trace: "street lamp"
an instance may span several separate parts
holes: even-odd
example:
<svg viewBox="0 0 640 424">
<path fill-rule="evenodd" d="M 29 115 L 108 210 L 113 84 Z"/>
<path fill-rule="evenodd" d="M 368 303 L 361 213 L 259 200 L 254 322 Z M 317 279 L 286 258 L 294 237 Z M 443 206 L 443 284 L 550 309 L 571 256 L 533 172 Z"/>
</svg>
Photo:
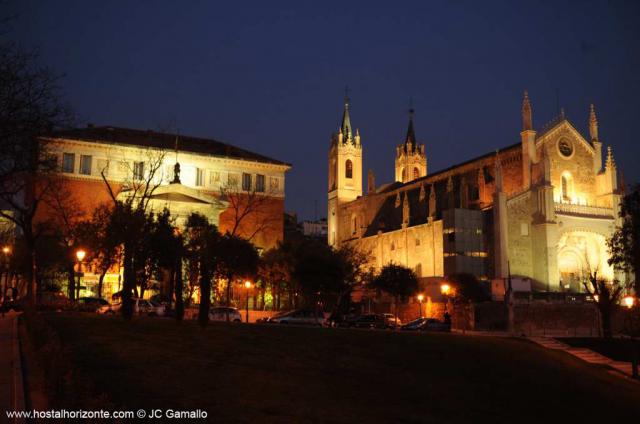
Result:
<svg viewBox="0 0 640 424">
<path fill-rule="evenodd" d="M 5 275 L 5 282 L 2 293 L 0 297 L 4 298 L 6 296 L 8 288 L 10 271 L 9 273 L 9 256 L 11 253 L 11 248 L 8 246 L 4 246 L 2 250 L 2 251 L 4 255 L 4 265 L 3 270 L 6 274 Z M 0 277 L 1 279 L 1 275 L 0 273 Z"/>
<path fill-rule="evenodd" d="M 424 299 L 424 295 L 423 294 L 419 294 L 417 297 L 417 298 L 419 302 L 419 317 L 422 318 L 422 303 Z"/>
<path fill-rule="evenodd" d="M 447 310 L 448 296 L 451 290 L 451 286 L 447 283 L 443 283 L 440 287 L 441 291 L 444 297 L 444 312 L 447 313 Z"/>
<path fill-rule="evenodd" d="M 629 295 L 623 298 L 623 302 L 626 307 L 630 309 L 634 306 L 635 302 L 635 298 L 633 296 Z"/>
<path fill-rule="evenodd" d="M 252 285 L 252 283 L 251 282 L 247 280 L 244 284 L 246 291 L 246 323 L 250 322 L 249 321 L 249 290 L 251 289 Z"/>
<path fill-rule="evenodd" d="M 76 257 L 78 261 L 78 274 L 76 292 L 76 301 L 79 297 L 80 291 L 80 281 L 82 270 L 82 262 L 86 256 L 86 252 L 82 249 L 78 249 L 76 252 Z"/>
</svg>

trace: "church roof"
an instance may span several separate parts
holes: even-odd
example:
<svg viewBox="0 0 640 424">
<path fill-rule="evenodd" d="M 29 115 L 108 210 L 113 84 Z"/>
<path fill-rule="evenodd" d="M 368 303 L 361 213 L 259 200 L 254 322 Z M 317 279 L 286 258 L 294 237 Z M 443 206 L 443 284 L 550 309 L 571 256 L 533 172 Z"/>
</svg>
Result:
<svg viewBox="0 0 640 424">
<path fill-rule="evenodd" d="M 179 151 L 235 159 L 279 165 L 290 166 L 290 164 L 216 140 L 154 131 L 106 126 L 90 126 L 83 128 L 79 128 L 55 132 L 51 137 L 91 142 L 163 149 L 171 151 L 175 149 L 177 136 Z"/>
</svg>

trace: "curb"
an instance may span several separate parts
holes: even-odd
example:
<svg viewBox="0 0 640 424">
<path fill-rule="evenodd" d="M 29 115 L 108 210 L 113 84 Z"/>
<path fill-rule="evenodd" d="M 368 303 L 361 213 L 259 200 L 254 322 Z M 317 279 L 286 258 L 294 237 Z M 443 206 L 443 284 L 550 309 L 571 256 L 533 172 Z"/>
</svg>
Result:
<svg viewBox="0 0 640 424">
<path fill-rule="evenodd" d="M 13 377 L 12 398 L 12 406 L 14 411 L 25 411 L 25 406 L 24 389 L 23 372 L 21 360 L 21 355 L 18 330 L 18 315 L 13 319 L 12 342 L 11 341 L 12 349 L 12 373 Z M 15 423 L 23 423 L 25 422 L 24 418 L 16 418 L 12 421 Z"/>
</svg>

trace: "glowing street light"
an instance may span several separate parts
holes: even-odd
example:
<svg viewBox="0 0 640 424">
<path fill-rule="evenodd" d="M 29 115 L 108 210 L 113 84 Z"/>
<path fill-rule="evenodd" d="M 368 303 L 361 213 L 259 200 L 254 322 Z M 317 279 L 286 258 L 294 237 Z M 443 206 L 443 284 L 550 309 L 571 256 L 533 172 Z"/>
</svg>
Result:
<svg viewBox="0 0 640 424">
<path fill-rule="evenodd" d="M 11 252 L 11 251 L 10 247 L 6 246 L 4 246 L 2 250 L 5 255 L 9 255 Z"/>
<path fill-rule="evenodd" d="M 245 281 L 244 286 L 246 290 L 246 317 L 245 315 L 246 323 L 250 322 L 249 321 L 249 290 L 251 289 L 252 285 L 252 284 L 249 280 Z"/>
<path fill-rule="evenodd" d="M 82 249 L 78 249 L 76 252 L 76 257 L 78 261 L 78 274 L 76 292 L 76 301 L 79 297 L 80 291 L 80 281 L 82 270 L 82 262 L 84 259 L 86 255 L 86 251 Z"/>
<path fill-rule="evenodd" d="M 446 296 L 450 293 L 451 287 L 449 284 L 445 283 L 441 285 L 440 290 L 441 288 L 441 293 Z"/>
<path fill-rule="evenodd" d="M 623 298 L 623 302 L 626 307 L 630 309 L 634 306 L 635 302 L 635 298 L 633 296 L 629 295 Z"/>
<path fill-rule="evenodd" d="M 424 299 L 424 295 L 421 293 L 422 294 L 418 294 L 417 298 L 419 302 L 419 310 L 420 318 L 422 318 L 422 303 Z"/>
</svg>

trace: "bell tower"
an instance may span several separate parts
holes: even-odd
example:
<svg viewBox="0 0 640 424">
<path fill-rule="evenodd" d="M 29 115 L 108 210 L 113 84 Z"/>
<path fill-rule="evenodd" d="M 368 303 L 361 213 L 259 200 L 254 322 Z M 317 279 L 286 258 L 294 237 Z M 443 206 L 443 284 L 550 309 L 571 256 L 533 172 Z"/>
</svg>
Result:
<svg viewBox="0 0 640 424">
<path fill-rule="evenodd" d="M 328 159 L 328 241 L 329 246 L 337 246 L 342 237 L 340 225 L 342 221 L 340 214 L 340 205 L 354 200 L 362 195 L 362 147 L 359 132 L 356 128 L 355 134 L 352 129 L 349 110 L 350 100 L 346 92 L 344 103 L 344 110 L 341 124 L 337 134 L 332 134 Z"/>
<path fill-rule="evenodd" d="M 404 142 L 396 147 L 395 169 L 395 181 L 405 183 L 427 175 L 427 162 L 424 144 L 418 144 L 416 139 L 413 120 L 414 114 L 414 109 L 410 107 L 409 114 L 409 122 L 406 136 Z"/>
</svg>

